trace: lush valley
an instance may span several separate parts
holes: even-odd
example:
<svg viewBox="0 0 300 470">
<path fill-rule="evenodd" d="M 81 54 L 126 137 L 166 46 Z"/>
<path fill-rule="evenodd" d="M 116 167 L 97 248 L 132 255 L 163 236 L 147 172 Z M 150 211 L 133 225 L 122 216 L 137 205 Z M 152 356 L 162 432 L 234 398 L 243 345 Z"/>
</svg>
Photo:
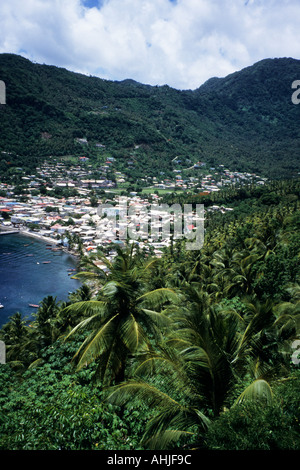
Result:
<svg viewBox="0 0 300 470">
<path fill-rule="evenodd" d="M 21 166 L 30 173 L 48 155 L 61 156 L 79 154 L 88 155 L 96 161 L 102 158 L 103 150 L 119 162 L 129 174 L 128 162 L 133 160 L 138 178 L 163 172 L 168 175 L 173 169 L 172 161 L 177 155 L 187 167 L 201 160 L 211 166 L 223 164 L 232 170 L 254 172 L 271 178 L 296 176 L 299 171 L 299 106 L 292 103 L 292 82 L 300 76 L 300 62 L 290 58 L 266 60 L 221 79 L 213 78 L 195 90 L 176 90 L 166 86 L 154 87 L 137 83 L 131 80 L 115 82 L 77 74 L 58 67 L 35 64 L 21 57 L 4 53 L 0 57 L 0 79 L 6 83 L 7 104 L 0 107 L 0 150 L 11 154 L 2 154 L 0 165 L 1 172 L 12 171 L 15 166 Z M 81 145 L 76 139 L 87 139 Z M 96 147 L 97 143 L 106 147 Z"/>
</svg>

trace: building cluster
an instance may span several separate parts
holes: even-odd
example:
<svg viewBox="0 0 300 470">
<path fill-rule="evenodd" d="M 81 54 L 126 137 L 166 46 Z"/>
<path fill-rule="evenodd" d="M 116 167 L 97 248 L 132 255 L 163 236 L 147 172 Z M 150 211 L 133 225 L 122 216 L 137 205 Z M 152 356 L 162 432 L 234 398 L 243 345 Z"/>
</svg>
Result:
<svg viewBox="0 0 300 470">
<path fill-rule="evenodd" d="M 174 230 L 165 230 L 169 222 L 174 223 L 169 208 L 161 209 L 158 189 L 189 189 L 194 187 L 207 194 L 219 190 L 225 185 L 245 181 L 265 182 L 264 180 L 252 174 L 228 171 L 221 165 L 217 169 L 213 168 L 196 176 L 196 171 L 206 165 L 199 162 L 195 167 L 195 176 L 184 177 L 182 169 L 174 170 L 175 180 L 153 178 L 151 186 L 153 192 L 141 193 L 131 192 L 125 197 L 113 191 L 115 186 L 126 183 L 126 177 L 121 171 L 114 171 L 114 182 L 106 176 L 113 166 L 113 158 L 108 159 L 100 168 L 101 177 L 93 178 L 94 170 L 85 157 L 80 157 L 85 159 L 84 164 L 80 161 L 72 166 L 57 162 L 44 164 L 37 168 L 36 174 L 21 177 L 27 189 L 25 202 L 14 194 L 14 186 L 0 182 L 1 194 L 5 193 L 0 199 L 0 221 L 2 228 L 24 231 L 52 240 L 68 248 L 78 248 L 79 242 L 82 252 L 93 252 L 100 246 L 104 247 L 116 243 L 123 243 L 126 238 L 146 249 L 151 248 L 158 257 L 162 249 L 170 244 L 172 233 L 174 239 Z M 76 188 L 76 195 L 63 197 L 47 195 L 55 188 Z M 182 236 L 189 236 L 197 227 L 197 215 L 193 214 L 195 219 L 182 225 Z M 91 190 L 103 188 L 103 194 L 97 196 L 97 204 L 91 204 L 90 196 Z M 231 209 L 212 205 L 210 209 L 224 212 Z M 44 192 L 40 188 L 47 188 Z"/>
</svg>

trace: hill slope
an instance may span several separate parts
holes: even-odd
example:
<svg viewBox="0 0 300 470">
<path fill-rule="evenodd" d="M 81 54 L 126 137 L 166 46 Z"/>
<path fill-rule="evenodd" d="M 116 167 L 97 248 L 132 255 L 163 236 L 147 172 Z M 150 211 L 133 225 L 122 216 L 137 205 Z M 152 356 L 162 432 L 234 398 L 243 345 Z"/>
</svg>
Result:
<svg viewBox="0 0 300 470">
<path fill-rule="evenodd" d="M 11 54 L 0 54 L 0 79 L 6 82 L 6 105 L 0 105 L 0 151 L 13 153 L 8 157 L 5 153 L 0 157 L 0 173 L 16 165 L 21 165 L 30 171 L 41 159 L 50 155 L 87 154 L 93 159 L 101 151 L 95 144 L 101 144 L 118 161 L 134 160 L 141 175 L 172 171 L 172 159 L 178 155 L 183 163 L 189 165 L 200 160 L 212 165 L 224 164 L 234 170 L 256 172 L 264 176 L 279 177 L 295 176 L 299 171 L 300 137 L 299 121 L 300 107 L 291 102 L 292 91 L 291 86 L 293 81 L 300 78 L 300 61 L 293 59 L 266 59 L 222 79 L 212 78 L 196 90 L 179 91 L 166 86 L 154 87 L 129 80 L 115 82 L 71 72 L 61 68 L 33 63 L 19 56 Z M 83 146 L 75 140 L 86 137 L 88 144 Z"/>
</svg>

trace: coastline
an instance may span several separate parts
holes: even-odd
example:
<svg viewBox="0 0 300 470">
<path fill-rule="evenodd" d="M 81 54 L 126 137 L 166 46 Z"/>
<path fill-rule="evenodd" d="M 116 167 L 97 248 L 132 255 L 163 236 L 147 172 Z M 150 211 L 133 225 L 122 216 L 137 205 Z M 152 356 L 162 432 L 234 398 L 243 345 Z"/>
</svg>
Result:
<svg viewBox="0 0 300 470">
<path fill-rule="evenodd" d="M 22 229 L 19 229 L 19 234 L 23 235 L 28 236 L 39 239 L 47 243 L 52 243 L 50 244 L 58 245 L 60 241 L 58 240 L 54 240 L 53 238 L 47 237 L 36 232 L 33 232 Z"/>
<path fill-rule="evenodd" d="M 0 295 L 0 302 L 5 307 L 0 310 L 0 328 L 17 312 L 21 313 L 23 318 L 31 317 L 32 311 L 30 304 L 38 305 L 48 295 L 52 295 L 63 301 L 67 300 L 69 294 L 75 292 L 82 283 L 70 279 L 78 270 L 79 260 L 73 253 L 59 246 L 58 241 L 42 235 L 24 230 L 14 231 L 15 235 L 10 235 L 11 230 L 6 230 L 2 237 L 0 251 L 0 280 L 1 284 Z M 45 268 L 43 265 L 45 260 L 50 260 L 50 264 L 45 263 Z"/>
<path fill-rule="evenodd" d="M 38 239 L 46 243 L 46 244 L 61 245 L 61 247 L 61 250 L 70 255 L 73 256 L 79 260 L 79 255 L 73 251 L 68 250 L 65 246 L 62 245 L 61 244 L 61 240 L 56 240 L 50 237 L 45 236 L 41 234 L 38 232 L 34 232 L 24 229 L 25 228 L 12 229 L 12 227 L 5 226 L 1 226 L 0 231 L 1 232 L 7 232 L 8 235 L 10 232 Z"/>
</svg>

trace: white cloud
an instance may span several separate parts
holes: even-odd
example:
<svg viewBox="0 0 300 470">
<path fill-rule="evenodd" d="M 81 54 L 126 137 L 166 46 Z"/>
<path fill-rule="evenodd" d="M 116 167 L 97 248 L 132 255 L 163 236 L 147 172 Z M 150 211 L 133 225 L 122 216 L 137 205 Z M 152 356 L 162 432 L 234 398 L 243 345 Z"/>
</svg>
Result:
<svg viewBox="0 0 300 470">
<path fill-rule="evenodd" d="M 196 88 L 211 76 L 224 76 L 264 58 L 289 56 L 300 59 L 298 35 L 300 7 L 299 0 L 188 0 L 114 0 L 102 0 L 98 2 L 99 8 L 86 6 L 97 4 L 95 0 L 16 0 L 0 3 L 0 52 L 18 53 L 38 62 L 57 65 L 73 70 L 115 80 L 132 78 L 143 83 L 156 84 L 167 84 L 175 88 Z"/>
</svg>

